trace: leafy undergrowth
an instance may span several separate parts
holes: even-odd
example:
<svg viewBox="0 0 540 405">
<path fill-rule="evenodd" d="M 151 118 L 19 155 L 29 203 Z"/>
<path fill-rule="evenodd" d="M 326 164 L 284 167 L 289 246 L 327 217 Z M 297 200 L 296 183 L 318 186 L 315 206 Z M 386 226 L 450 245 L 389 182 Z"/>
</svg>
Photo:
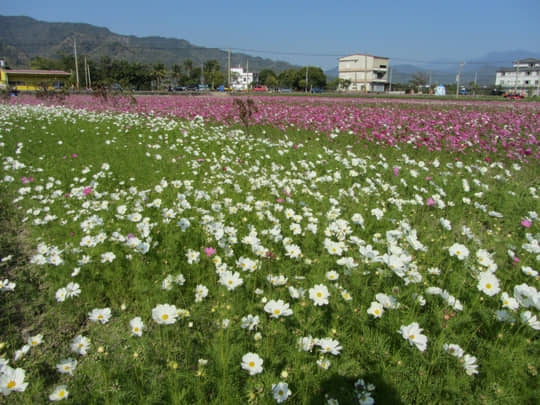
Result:
<svg viewBox="0 0 540 405">
<path fill-rule="evenodd" d="M 186 403 L 262 404 L 279 402 L 305 404 L 391 403 L 534 403 L 538 395 L 537 370 L 540 299 L 538 293 L 539 228 L 537 162 L 485 161 L 483 155 L 417 150 L 404 144 L 385 148 L 342 133 L 329 138 L 312 132 L 245 125 L 244 129 L 159 117 L 78 111 L 59 108 L 1 106 L 2 206 L 1 316 L 2 362 L 0 403 L 40 403 L 63 398 L 74 403 Z M 24 369 L 24 380 L 7 379 L 8 371 Z"/>
</svg>

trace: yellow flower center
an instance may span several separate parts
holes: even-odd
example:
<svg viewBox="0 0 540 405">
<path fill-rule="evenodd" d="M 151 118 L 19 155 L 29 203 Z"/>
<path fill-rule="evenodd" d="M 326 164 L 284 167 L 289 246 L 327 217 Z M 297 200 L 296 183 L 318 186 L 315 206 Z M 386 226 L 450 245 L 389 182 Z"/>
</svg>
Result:
<svg viewBox="0 0 540 405">
<path fill-rule="evenodd" d="M 491 289 L 492 287 L 491 283 L 487 283 L 486 286 L 487 289 Z"/>
<path fill-rule="evenodd" d="M 374 313 L 377 315 L 381 312 L 380 311 L 379 309 L 375 309 Z"/>
<path fill-rule="evenodd" d="M 459 251 L 460 250 L 456 251 L 456 255 L 458 255 L 458 256 L 462 253 Z"/>
<path fill-rule="evenodd" d="M 139 330 L 138 326 L 137 328 L 136 326 L 134 329 L 134 332 L 138 332 Z"/>
<path fill-rule="evenodd" d="M 16 382 L 12 380 L 7 384 L 7 388 L 10 389 L 14 388 L 16 386 Z"/>
<path fill-rule="evenodd" d="M 414 340 L 415 336 L 416 335 L 412 334 L 408 336 L 410 337 L 409 338 L 412 340 Z"/>
<path fill-rule="evenodd" d="M 280 314 L 280 310 L 279 309 L 275 309 L 273 312 L 275 313 L 273 314 L 279 315 Z"/>
<path fill-rule="evenodd" d="M 62 398 L 65 396 L 65 391 L 63 390 L 61 390 L 58 394 L 59 397 Z"/>
<path fill-rule="evenodd" d="M 318 298 L 321 298 L 322 297 L 322 293 L 320 292 L 319 292 L 316 294 Z"/>
<path fill-rule="evenodd" d="M 255 365 L 256 364 L 252 361 L 251 362 L 250 361 L 248 365 L 250 366 L 248 367 L 254 367 Z"/>
<path fill-rule="evenodd" d="M 163 320 L 167 320 L 169 316 L 167 315 L 169 314 L 163 314 L 162 317 Z"/>
</svg>

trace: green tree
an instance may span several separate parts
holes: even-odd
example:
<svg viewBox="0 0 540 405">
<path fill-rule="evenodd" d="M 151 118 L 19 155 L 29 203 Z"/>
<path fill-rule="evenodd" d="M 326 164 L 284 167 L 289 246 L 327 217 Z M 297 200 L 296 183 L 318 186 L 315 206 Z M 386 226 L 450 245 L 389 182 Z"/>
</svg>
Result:
<svg viewBox="0 0 540 405">
<path fill-rule="evenodd" d="M 185 73 L 188 78 L 191 78 L 191 74 L 193 69 L 193 61 L 190 59 L 186 59 L 183 61 L 183 65 Z"/>
<path fill-rule="evenodd" d="M 162 63 L 157 63 L 152 66 L 152 70 L 151 75 L 152 79 L 155 84 L 156 89 L 160 90 L 162 79 L 166 77 L 167 75 L 167 71 L 164 64 Z"/>
<path fill-rule="evenodd" d="M 279 86 L 285 88 L 293 88 L 295 87 L 296 77 L 296 73 L 297 73 L 296 69 L 291 68 L 283 71 L 279 74 L 278 78 Z"/>
<path fill-rule="evenodd" d="M 269 69 L 264 69 L 259 72 L 258 79 L 259 83 L 268 87 L 269 88 L 275 88 L 277 87 L 279 83 L 278 78 L 276 74 L 273 70 Z"/>
<path fill-rule="evenodd" d="M 214 59 L 205 62 L 203 66 L 203 74 L 205 83 L 214 88 L 216 83 L 223 83 L 224 77 L 220 70 L 220 66 L 218 61 Z"/>
<path fill-rule="evenodd" d="M 321 68 L 317 67 L 310 66 L 307 68 L 308 74 L 308 81 L 307 86 L 309 91 L 310 88 L 316 88 L 325 89 L 327 84 L 327 80 L 326 76 Z M 303 79 L 305 82 L 305 68 L 299 70 L 299 72 L 302 72 L 304 76 Z M 305 83 L 304 86 L 305 88 Z"/>
<path fill-rule="evenodd" d="M 38 56 L 34 58 L 33 58 L 30 63 L 30 67 L 33 69 L 42 70 L 61 70 L 63 69 L 62 62 L 58 60 L 54 60 Z"/>
<path fill-rule="evenodd" d="M 174 80 L 176 84 L 179 84 L 182 78 L 183 74 L 182 67 L 178 64 L 173 64 L 171 69 L 171 73 Z"/>
</svg>

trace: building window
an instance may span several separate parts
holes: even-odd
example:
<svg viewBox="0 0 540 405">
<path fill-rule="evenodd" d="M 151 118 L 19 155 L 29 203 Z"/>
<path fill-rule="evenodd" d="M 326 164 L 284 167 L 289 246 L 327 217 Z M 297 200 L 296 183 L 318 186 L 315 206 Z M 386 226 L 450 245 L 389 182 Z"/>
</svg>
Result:
<svg viewBox="0 0 540 405">
<path fill-rule="evenodd" d="M 529 80 L 526 80 L 525 83 L 527 86 L 529 84 Z"/>
</svg>

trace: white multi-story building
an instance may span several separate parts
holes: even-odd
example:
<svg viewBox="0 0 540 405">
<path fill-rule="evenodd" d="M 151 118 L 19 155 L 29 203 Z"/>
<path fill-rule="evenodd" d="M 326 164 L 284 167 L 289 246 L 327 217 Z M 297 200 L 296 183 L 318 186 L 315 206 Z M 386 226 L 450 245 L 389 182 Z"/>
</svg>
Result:
<svg viewBox="0 0 540 405">
<path fill-rule="evenodd" d="M 513 62 L 513 68 L 499 68 L 496 73 L 495 85 L 500 86 L 505 90 L 509 91 L 526 92 L 531 95 L 540 95 L 540 60 L 531 58 L 527 59 L 519 60 Z"/>
<path fill-rule="evenodd" d="M 231 78 L 231 88 L 234 90 L 247 90 L 254 80 L 252 72 L 244 72 L 244 69 L 242 67 L 230 68 Z"/>
<path fill-rule="evenodd" d="M 351 91 L 372 92 L 384 92 L 388 86 L 388 72 L 389 58 L 376 56 L 365 54 L 354 54 L 340 58 L 339 59 L 338 69 L 339 73 L 339 79 L 349 80 L 350 84 L 345 90 Z"/>
</svg>

